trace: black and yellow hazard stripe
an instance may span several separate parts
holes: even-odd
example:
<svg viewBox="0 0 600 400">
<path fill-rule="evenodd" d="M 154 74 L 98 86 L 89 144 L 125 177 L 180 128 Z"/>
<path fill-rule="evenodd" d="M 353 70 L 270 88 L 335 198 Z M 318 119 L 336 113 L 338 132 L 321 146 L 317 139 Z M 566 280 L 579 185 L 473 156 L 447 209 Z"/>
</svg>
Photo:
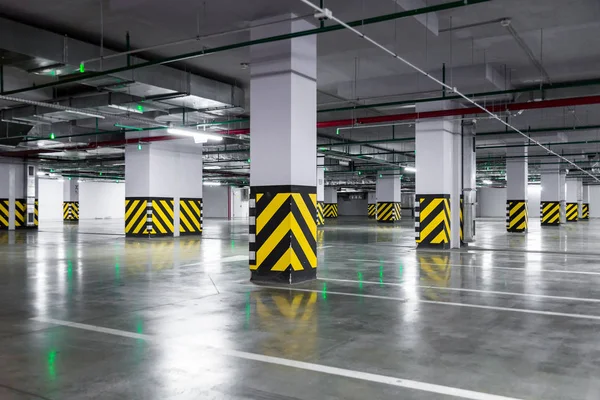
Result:
<svg viewBox="0 0 600 400">
<path fill-rule="evenodd" d="M 316 187 L 293 186 L 264 186 L 251 188 L 249 241 L 251 280 L 256 281 L 271 281 L 293 283 L 316 278 L 317 257 L 316 252 L 316 237 L 317 231 L 315 218 L 316 208 Z"/>
<path fill-rule="evenodd" d="M 325 203 L 324 202 L 323 207 L 324 218 L 337 218 L 338 216 L 338 204 L 336 203 Z"/>
<path fill-rule="evenodd" d="M 35 199 L 34 208 L 34 228 L 38 228 L 39 224 L 39 203 L 38 199 Z"/>
<path fill-rule="evenodd" d="M 131 197 L 126 199 L 125 204 L 125 232 L 126 236 L 135 237 L 169 236 L 174 234 L 174 200 L 171 198 L 137 198 Z"/>
<path fill-rule="evenodd" d="M 526 232 L 528 228 L 528 212 L 527 201 L 523 200 L 507 200 L 506 217 L 506 227 L 508 232 Z"/>
<path fill-rule="evenodd" d="M 179 202 L 179 206 L 180 226 L 179 230 L 181 235 L 197 235 L 202 233 L 202 225 L 203 219 L 202 202 L 202 198 L 181 198 Z"/>
<path fill-rule="evenodd" d="M 576 203 L 566 203 L 566 218 L 567 222 L 576 222 L 578 221 L 578 217 L 579 211 L 578 203 L 574 202 Z"/>
<path fill-rule="evenodd" d="M 9 200 L 7 199 L 0 199 L 0 229 L 7 230 L 9 227 L 9 221 L 10 217 L 9 210 Z"/>
<path fill-rule="evenodd" d="M 434 254 L 423 256 L 419 255 L 419 273 L 420 283 L 423 287 L 423 296 L 430 300 L 440 300 L 439 296 L 440 292 L 434 288 L 439 287 L 448 287 L 451 275 L 451 271 L 450 258 L 448 254 Z"/>
<path fill-rule="evenodd" d="M 541 226 L 557 226 L 561 224 L 560 217 L 560 202 L 556 201 L 557 202 L 551 202 L 545 201 L 541 203 Z"/>
<path fill-rule="evenodd" d="M 417 247 L 432 247 L 445 249 L 450 247 L 450 236 L 451 232 L 450 221 L 450 195 L 443 194 L 437 195 L 416 195 L 415 208 L 415 227 Z"/>
<path fill-rule="evenodd" d="M 70 201 L 66 202 L 63 202 L 63 221 L 68 222 L 78 222 L 79 220 L 79 202 L 77 201 Z"/>
<path fill-rule="evenodd" d="M 27 226 L 26 220 L 27 216 L 27 203 L 25 199 L 15 199 L 15 228 L 17 229 L 22 228 L 26 228 Z"/>
<path fill-rule="evenodd" d="M 461 246 L 466 244 L 464 241 L 464 219 L 463 215 L 464 207 L 464 196 L 460 195 L 459 217 L 460 222 L 459 227 L 460 231 L 459 233 Z"/>
<path fill-rule="evenodd" d="M 589 220 L 589 204 L 587 203 L 583 203 L 582 206 L 581 216 L 581 220 Z"/>
<path fill-rule="evenodd" d="M 370 218 L 376 218 L 377 212 L 377 205 L 375 204 L 368 204 L 368 210 L 367 210 L 369 219 Z"/>
<path fill-rule="evenodd" d="M 325 223 L 324 209 L 324 205 L 323 202 L 317 202 L 316 211 L 317 211 L 316 216 L 316 222 L 318 226 L 324 225 Z"/>
<path fill-rule="evenodd" d="M 377 210 L 376 215 L 377 213 L 377 222 L 394 222 L 400 220 L 401 216 L 400 214 L 401 208 L 401 203 L 397 202 L 377 202 L 376 206 Z"/>
</svg>

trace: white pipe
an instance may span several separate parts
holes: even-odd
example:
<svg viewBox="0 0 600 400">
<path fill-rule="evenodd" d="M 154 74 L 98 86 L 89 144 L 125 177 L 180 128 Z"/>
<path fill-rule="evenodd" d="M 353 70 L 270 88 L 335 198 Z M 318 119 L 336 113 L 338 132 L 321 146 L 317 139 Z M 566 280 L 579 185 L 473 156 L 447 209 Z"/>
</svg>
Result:
<svg viewBox="0 0 600 400">
<path fill-rule="evenodd" d="M 481 110 L 500 122 L 550 153 L 570 164 L 577 169 L 588 175 L 598 182 L 600 181 L 596 176 L 586 171 L 573 162 L 555 152 L 538 141 L 532 138 L 501 118 L 497 115 L 475 101 L 466 96 L 455 87 L 450 86 L 431 75 L 419 67 L 410 62 L 364 34 L 356 29 L 350 26 L 336 17 L 328 9 L 327 15 L 336 22 L 382 50 L 412 68 L 426 77 L 458 95 Z M 325 14 L 325 10 L 313 4 L 308 0 L 299 0 L 320 13 Z"/>
</svg>

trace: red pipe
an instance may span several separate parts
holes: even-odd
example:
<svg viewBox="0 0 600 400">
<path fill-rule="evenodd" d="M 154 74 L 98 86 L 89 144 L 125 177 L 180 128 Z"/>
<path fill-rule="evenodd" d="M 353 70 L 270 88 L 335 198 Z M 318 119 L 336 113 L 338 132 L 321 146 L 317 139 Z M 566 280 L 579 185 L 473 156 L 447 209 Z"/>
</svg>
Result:
<svg viewBox="0 0 600 400">
<path fill-rule="evenodd" d="M 485 112 L 477 107 L 471 107 L 446 110 L 441 110 L 416 113 L 410 113 L 350 119 L 317 122 L 317 128 L 332 128 L 337 127 L 352 126 L 356 124 L 369 124 L 393 122 L 467 115 L 482 114 Z M 495 113 L 500 112 L 563 107 L 600 104 L 600 96 L 587 96 L 582 97 L 506 104 L 487 106 L 488 110 Z M 77 150 L 84 150 L 98 147 L 117 146 L 141 142 L 145 143 L 159 141 L 179 139 L 181 138 L 173 135 L 165 135 L 134 139 L 119 140 L 98 142 L 74 148 Z M 3 156 L 22 156 L 39 153 L 61 151 L 56 149 L 36 149 L 18 152 L 10 152 L 0 153 Z M 222 133 L 233 134 L 249 134 L 250 130 L 246 128 L 234 130 L 225 131 Z"/>
</svg>

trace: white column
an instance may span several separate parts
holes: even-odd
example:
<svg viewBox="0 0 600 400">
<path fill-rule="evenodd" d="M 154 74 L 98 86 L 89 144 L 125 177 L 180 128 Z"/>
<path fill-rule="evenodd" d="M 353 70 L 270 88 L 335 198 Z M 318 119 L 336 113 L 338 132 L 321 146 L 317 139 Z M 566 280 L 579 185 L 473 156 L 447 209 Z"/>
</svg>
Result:
<svg viewBox="0 0 600 400">
<path fill-rule="evenodd" d="M 380 171 L 376 182 L 377 222 L 393 222 L 401 219 L 401 175 L 398 173 L 386 171 Z"/>
<path fill-rule="evenodd" d="M 317 200 L 317 225 L 324 225 L 325 221 L 324 216 L 324 201 L 325 179 L 325 156 L 317 156 L 317 184 L 316 188 Z"/>
<path fill-rule="evenodd" d="M 416 177 L 415 224 L 418 247 L 460 248 L 460 194 L 462 190 L 461 167 L 462 162 L 461 153 L 461 139 L 459 122 L 446 118 L 418 120 L 416 124 Z M 443 102 L 417 104 L 417 112 L 441 110 L 456 107 L 450 100 Z"/>
<path fill-rule="evenodd" d="M 316 182 L 317 178 L 316 139 L 316 36 L 307 36 L 290 40 L 252 46 L 250 50 L 251 80 L 250 86 L 251 106 L 251 160 L 250 242 L 249 251 L 251 277 L 253 281 L 293 283 L 316 278 L 317 257 L 316 252 Z M 315 26 L 304 20 L 295 20 L 296 14 L 287 15 L 255 22 L 256 27 L 251 30 L 251 40 L 310 29 Z"/>
<path fill-rule="evenodd" d="M 465 244 L 474 241 L 475 233 L 475 220 L 477 199 L 476 178 L 476 155 L 475 136 L 476 132 L 474 123 L 470 122 L 463 122 L 462 141 L 463 170 L 462 179 L 462 193 L 463 207 L 462 239 L 461 244 Z"/>
<path fill-rule="evenodd" d="M 514 143 L 515 147 L 507 147 L 506 171 L 507 177 L 507 213 L 506 226 L 508 232 L 526 232 L 528 228 L 528 201 L 527 197 L 528 175 L 528 148 L 521 143 Z"/>
<path fill-rule="evenodd" d="M 72 222 L 77 223 L 79 220 L 80 211 L 79 196 L 79 184 L 77 179 L 69 178 L 64 178 L 63 189 L 63 222 Z"/>
<path fill-rule="evenodd" d="M 580 213 L 580 218 L 584 220 L 588 220 L 589 219 L 590 205 L 590 194 L 589 185 L 584 185 L 582 191 L 582 203 Z"/>
<path fill-rule="evenodd" d="M 562 213 L 562 207 L 565 185 L 560 167 L 556 166 L 542 166 L 541 175 L 541 222 L 542 226 L 552 226 L 559 225 L 562 221 L 561 215 Z"/>
<path fill-rule="evenodd" d="M 583 195 L 583 188 L 581 179 L 567 179 L 566 182 L 566 218 L 567 222 L 577 222 L 579 217 L 579 210 Z"/>
</svg>

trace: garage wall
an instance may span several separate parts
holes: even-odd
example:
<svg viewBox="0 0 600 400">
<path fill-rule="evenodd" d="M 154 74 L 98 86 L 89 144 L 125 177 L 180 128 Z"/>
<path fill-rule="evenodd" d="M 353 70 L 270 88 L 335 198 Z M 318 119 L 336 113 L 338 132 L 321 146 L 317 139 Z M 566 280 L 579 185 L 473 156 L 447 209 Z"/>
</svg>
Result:
<svg viewBox="0 0 600 400">
<path fill-rule="evenodd" d="M 229 191 L 227 186 L 203 186 L 203 218 L 228 218 L 229 198 Z"/>
<path fill-rule="evenodd" d="M 79 215 L 80 219 L 124 219 L 125 211 L 125 183 L 107 182 L 84 182 L 79 183 Z"/>
<path fill-rule="evenodd" d="M 477 217 L 506 217 L 506 210 L 507 192 L 506 188 L 486 188 L 478 188 L 477 193 L 478 202 L 477 209 Z"/>
<path fill-rule="evenodd" d="M 38 196 L 39 206 L 39 221 L 42 226 L 45 221 L 62 221 L 63 217 L 62 211 L 63 203 L 63 188 L 64 182 L 61 180 L 39 179 L 39 192 Z"/>
<path fill-rule="evenodd" d="M 589 194 L 590 214 L 590 218 L 600 218 L 600 186 L 594 186 L 589 186 Z"/>
<path fill-rule="evenodd" d="M 338 216 L 367 216 L 368 203 L 368 199 L 352 200 L 347 200 L 339 196 L 338 197 Z"/>
</svg>

